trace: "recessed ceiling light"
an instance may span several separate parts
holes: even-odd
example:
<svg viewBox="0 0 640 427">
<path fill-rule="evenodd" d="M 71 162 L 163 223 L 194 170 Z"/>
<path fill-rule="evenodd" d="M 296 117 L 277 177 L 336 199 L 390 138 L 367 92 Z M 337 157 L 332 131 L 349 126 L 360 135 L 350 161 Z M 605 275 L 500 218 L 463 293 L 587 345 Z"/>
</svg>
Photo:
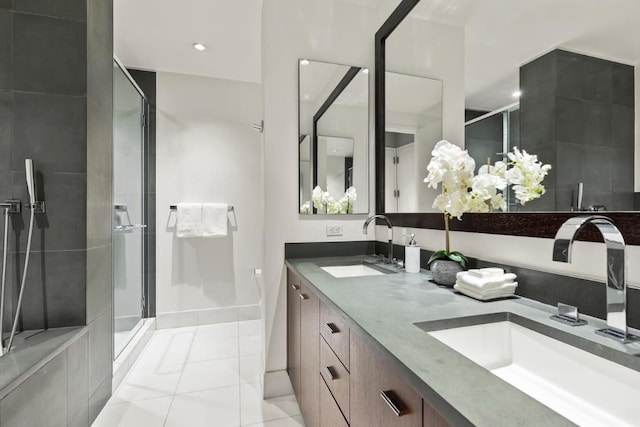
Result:
<svg viewBox="0 0 640 427">
<path fill-rule="evenodd" d="M 305 59 L 301 59 L 300 61 L 300 65 L 307 66 L 305 65 L 309 65 L 309 61 Z"/>
<path fill-rule="evenodd" d="M 369 69 L 368 68 L 364 68 L 361 70 L 363 74 L 367 74 L 369 73 Z"/>
<path fill-rule="evenodd" d="M 513 91 L 512 96 L 515 98 L 519 98 L 522 94 L 523 93 L 519 90 L 518 90 L 514 92 Z"/>
<path fill-rule="evenodd" d="M 201 43 L 194 43 L 193 46 L 193 48 L 199 51 L 204 51 L 206 49 L 206 45 L 205 45 Z"/>
<path fill-rule="evenodd" d="M 332 149 L 332 152 L 336 153 L 337 151 L 337 149 Z"/>
<path fill-rule="evenodd" d="M 310 99 L 310 95 L 306 94 L 303 96 L 303 99 L 308 100 Z"/>
</svg>

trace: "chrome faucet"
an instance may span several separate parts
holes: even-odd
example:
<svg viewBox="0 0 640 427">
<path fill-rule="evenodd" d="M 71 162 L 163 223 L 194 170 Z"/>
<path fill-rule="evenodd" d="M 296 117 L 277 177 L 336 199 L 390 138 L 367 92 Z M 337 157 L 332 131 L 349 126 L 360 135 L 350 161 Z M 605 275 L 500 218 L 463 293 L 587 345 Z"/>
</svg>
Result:
<svg viewBox="0 0 640 427">
<path fill-rule="evenodd" d="M 615 338 L 626 343 L 638 338 L 628 333 L 626 315 L 625 249 L 624 238 L 619 230 L 607 216 L 579 216 L 568 219 L 560 228 L 556 234 L 553 249 L 553 261 L 570 263 L 572 246 L 576 235 L 584 226 L 590 223 L 597 227 L 604 239 L 606 247 L 606 290 L 607 328 L 598 330 L 599 334 Z"/>
<path fill-rule="evenodd" d="M 389 230 L 388 251 L 388 258 L 384 262 L 389 264 L 393 264 L 393 227 L 391 221 L 387 217 L 383 215 L 378 214 L 367 218 L 363 226 L 363 234 L 367 235 L 367 230 L 369 225 L 371 221 L 377 218 L 385 220 L 387 224 Z"/>
</svg>

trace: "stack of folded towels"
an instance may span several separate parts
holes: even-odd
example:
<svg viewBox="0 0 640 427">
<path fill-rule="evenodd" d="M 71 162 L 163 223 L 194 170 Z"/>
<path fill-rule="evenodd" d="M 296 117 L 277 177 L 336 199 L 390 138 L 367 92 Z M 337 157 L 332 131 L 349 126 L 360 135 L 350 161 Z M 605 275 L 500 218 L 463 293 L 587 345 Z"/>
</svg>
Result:
<svg viewBox="0 0 640 427">
<path fill-rule="evenodd" d="M 505 273 L 503 269 L 499 268 L 484 268 L 482 269 L 473 269 L 457 273 L 457 280 L 454 289 L 459 292 L 476 299 L 484 301 L 513 295 L 517 286 L 516 275 L 512 273 Z"/>
</svg>

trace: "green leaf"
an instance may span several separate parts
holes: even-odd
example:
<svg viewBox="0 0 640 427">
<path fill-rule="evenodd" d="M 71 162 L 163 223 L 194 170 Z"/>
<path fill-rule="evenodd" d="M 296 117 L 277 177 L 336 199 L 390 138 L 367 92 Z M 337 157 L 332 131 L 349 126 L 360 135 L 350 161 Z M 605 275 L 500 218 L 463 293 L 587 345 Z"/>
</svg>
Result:
<svg viewBox="0 0 640 427">
<path fill-rule="evenodd" d="M 444 250 L 440 250 L 433 253 L 429 259 L 427 265 L 430 266 L 434 261 L 439 260 L 450 260 L 459 263 L 463 268 L 467 268 L 468 259 L 461 253 L 456 251 L 452 252 L 448 252 Z"/>
</svg>

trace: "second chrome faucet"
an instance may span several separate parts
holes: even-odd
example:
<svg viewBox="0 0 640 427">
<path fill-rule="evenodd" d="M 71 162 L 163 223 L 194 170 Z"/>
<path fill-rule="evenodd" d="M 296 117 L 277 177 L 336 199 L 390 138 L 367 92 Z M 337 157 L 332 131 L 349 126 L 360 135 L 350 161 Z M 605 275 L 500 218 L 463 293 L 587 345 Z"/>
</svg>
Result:
<svg viewBox="0 0 640 427">
<path fill-rule="evenodd" d="M 606 247 L 606 292 L 607 328 L 596 331 L 600 334 L 618 339 L 623 342 L 636 341 L 638 338 L 628 333 L 626 313 L 625 247 L 624 238 L 619 230 L 607 216 L 580 216 L 571 218 L 562 225 L 555 236 L 553 250 L 553 261 L 571 263 L 571 253 L 575 237 L 584 226 L 590 223 L 596 226 L 603 237 Z"/>
</svg>

